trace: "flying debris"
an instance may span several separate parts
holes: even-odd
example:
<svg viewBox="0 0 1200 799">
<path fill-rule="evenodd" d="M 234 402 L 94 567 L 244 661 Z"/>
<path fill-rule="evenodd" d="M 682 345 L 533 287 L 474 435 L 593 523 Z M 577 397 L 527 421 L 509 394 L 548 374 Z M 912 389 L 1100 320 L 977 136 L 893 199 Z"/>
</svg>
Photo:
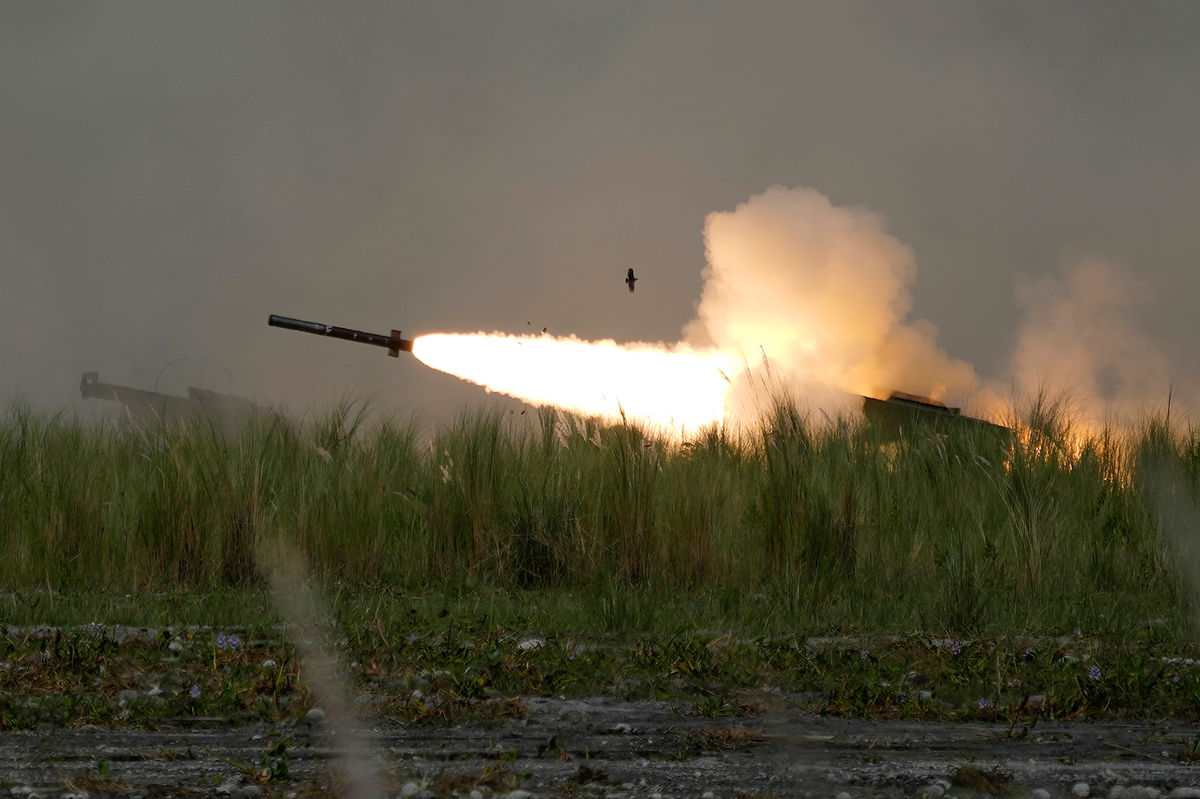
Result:
<svg viewBox="0 0 1200 799">
<path fill-rule="evenodd" d="M 628 287 L 630 293 L 633 293 L 635 289 L 635 284 L 638 279 L 635 275 L 632 267 L 628 269 L 625 281 Z"/>
<path fill-rule="evenodd" d="M 402 338 L 399 330 L 392 329 L 390 335 L 371 333 L 353 329 L 296 319 L 271 314 L 268 321 L 269 325 L 297 331 L 332 337 L 386 348 L 390 357 L 398 357 L 400 351 L 412 352 L 413 346 L 412 340 Z"/>
</svg>

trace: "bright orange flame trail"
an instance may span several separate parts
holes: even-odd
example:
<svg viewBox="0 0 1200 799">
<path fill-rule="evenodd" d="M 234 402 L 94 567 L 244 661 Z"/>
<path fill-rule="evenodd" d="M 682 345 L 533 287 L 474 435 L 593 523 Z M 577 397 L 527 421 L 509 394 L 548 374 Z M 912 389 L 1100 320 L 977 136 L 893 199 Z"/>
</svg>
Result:
<svg viewBox="0 0 1200 799">
<path fill-rule="evenodd" d="M 614 421 L 624 418 L 657 428 L 689 434 L 724 419 L 731 377 L 743 367 L 738 358 L 722 350 L 695 350 L 684 344 L 673 345 L 640 343 L 618 344 L 613 340 L 587 341 L 576 337 L 526 336 L 478 333 L 422 335 L 414 339 L 412 354 L 428 366 L 538 406 L 548 404 L 587 415 L 595 415 Z"/>
</svg>

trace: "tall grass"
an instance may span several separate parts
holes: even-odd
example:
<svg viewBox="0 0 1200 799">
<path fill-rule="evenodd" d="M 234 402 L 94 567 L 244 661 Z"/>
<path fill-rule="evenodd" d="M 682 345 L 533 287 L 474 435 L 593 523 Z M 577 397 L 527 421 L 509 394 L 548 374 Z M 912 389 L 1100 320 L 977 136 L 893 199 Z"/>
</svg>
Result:
<svg viewBox="0 0 1200 799">
<path fill-rule="evenodd" d="M 1011 442 L 975 432 L 887 441 L 856 419 L 814 424 L 792 405 L 780 404 L 754 429 L 735 434 L 716 430 L 680 443 L 631 425 L 603 425 L 548 411 L 525 418 L 473 410 L 428 435 L 409 422 L 367 422 L 361 404 L 347 403 L 315 422 L 299 425 L 278 416 L 261 417 L 240 435 L 227 437 L 202 425 L 139 429 L 36 413 L 17 403 L 0 419 L 0 525 L 6 544 L 0 583 L 9 588 L 157 590 L 181 586 L 198 589 L 262 585 L 255 554 L 263 542 L 282 541 L 306 554 L 311 568 L 328 585 L 424 590 L 557 589 L 575 592 L 611 622 L 633 610 L 636 598 L 695 596 L 768 628 L 816 624 L 974 631 L 1001 625 L 1023 629 L 1068 629 L 1080 623 L 1117 628 L 1153 617 L 1183 618 L 1184 595 L 1138 485 L 1148 452 L 1168 451 L 1194 482 L 1200 479 L 1200 437 L 1154 418 L 1136 430 L 1082 431 L 1060 404 L 1041 402 L 1022 416 Z"/>
</svg>

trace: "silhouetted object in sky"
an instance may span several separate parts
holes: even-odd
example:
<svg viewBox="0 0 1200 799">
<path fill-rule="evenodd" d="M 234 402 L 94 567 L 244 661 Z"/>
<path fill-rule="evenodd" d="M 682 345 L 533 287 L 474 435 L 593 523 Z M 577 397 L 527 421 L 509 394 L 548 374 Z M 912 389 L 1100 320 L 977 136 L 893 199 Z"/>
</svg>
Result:
<svg viewBox="0 0 1200 799">
<path fill-rule="evenodd" d="M 628 286 L 629 292 L 633 293 L 635 289 L 635 284 L 638 279 L 634 274 L 633 268 L 632 267 L 628 269 L 626 280 L 625 281 Z"/>
</svg>

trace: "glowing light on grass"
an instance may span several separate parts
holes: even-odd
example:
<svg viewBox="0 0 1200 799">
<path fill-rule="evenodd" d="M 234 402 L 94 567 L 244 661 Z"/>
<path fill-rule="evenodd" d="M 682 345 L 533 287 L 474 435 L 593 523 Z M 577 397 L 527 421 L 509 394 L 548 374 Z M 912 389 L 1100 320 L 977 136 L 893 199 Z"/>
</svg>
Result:
<svg viewBox="0 0 1200 799">
<path fill-rule="evenodd" d="M 574 337 L 530 336 L 477 333 L 424 335 L 414 339 L 413 354 L 426 365 L 537 406 L 549 405 L 613 421 L 625 419 L 663 429 L 689 433 L 724 420 L 731 377 L 742 368 L 739 358 L 728 352 L 714 349 L 702 350 L 683 344 L 673 345 L 640 343 L 618 344 L 612 340 L 588 341 Z"/>
</svg>

